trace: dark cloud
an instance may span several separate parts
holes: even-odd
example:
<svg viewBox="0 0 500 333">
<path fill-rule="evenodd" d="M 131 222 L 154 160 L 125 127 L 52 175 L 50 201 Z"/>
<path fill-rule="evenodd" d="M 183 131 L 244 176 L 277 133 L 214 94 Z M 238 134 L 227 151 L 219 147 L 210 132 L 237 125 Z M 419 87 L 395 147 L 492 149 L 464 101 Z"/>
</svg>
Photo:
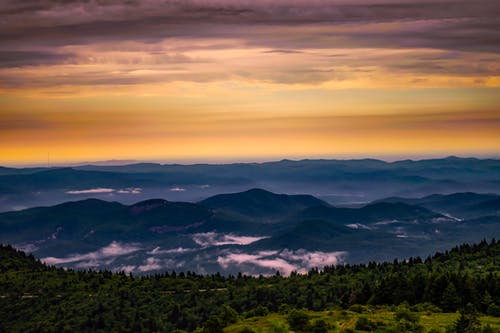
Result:
<svg viewBox="0 0 500 333">
<path fill-rule="evenodd" d="M 152 70 L 151 74 L 131 75 L 124 70 L 110 72 L 95 72 L 83 70 L 77 74 L 68 70 L 64 77 L 56 73 L 27 79 L 14 73 L 0 73 L 0 87 L 34 86 L 39 87 L 71 85 L 74 81 L 81 85 L 125 85 L 145 83 L 181 81 L 207 82 L 227 78 L 242 78 L 277 83 L 319 83 L 332 80 L 342 81 L 354 73 L 370 72 L 375 67 L 403 73 L 434 74 L 470 76 L 490 76 L 499 74 L 498 55 L 500 51 L 500 2 L 496 0 L 463 1 L 459 0 L 309 0 L 253 0 L 214 0 L 84 1 L 68 0 L 67 1 L 4 1 L 0 3 L 0 69 L 40 65 L 63 64 L 97 64 L 134 65 L 136 69 Z M 199 59 L 190 56 L 189 52 L 196 50 L 223 50 L 232 48 L 263 48 L 257 52 L 270 58 L 303 56 L 302 60 L 288 66 L 250 65 L 245 68 L 232 67 L 215 59 Z M 387 54 L 383 58 L 355 57 L 356 49 L 422 49 L 420 54 Z M 198 67 L 188 65 L 213 61 L 213 69 L 198 72 Z M 330 55 L 317 55 L 313 50 L 331 50 Z M 131 54 L 114 58 L 114 51 Z M 90 47 L 86 50 L 79 49 L 71 53 L 77 46 Z M 468 52 L 478 54 L 473 58 L 466 56 Z M 438 54 L 429 54 L 428 50 L 439 50 Z M 185 65 L 186 70 L 172 71 Z"/>
<path fill-rule="evenodd" d="M 47 52 L 35 51 L 0 51 L 0 68 L 5 67 L 17 67 L 39 65 L 43 65 L 59 63 L 70 60 L 73 56 L 69 54 L 59 54 Z"/>
<path fill-rule="evenodd" d="M 211 37 L 233 37 L 247 39 L 250 44 L 259 44 L 272 47 L 274 28 L 320 24 L 324 25 L 357 24 L 396 22 L 406 24 L 407 28 L 401 31 L 397 29 L 380 31 L 371 29 L 359 31 L 355 25 L 340 32 L 333 29 L 331 33 L 346 40 L 345 45 L 370 46 L 376 44 L 382 47 L 406 46 L 498 51 L 500 34 L 499 2 L 494 0 L 460 1 L 360 1 L 213 1 L 128 1 L 62 1 L 8 2 L 2 5 L 1 12 L 5 13 L 2 20 L 0 39 L 8 43 L 21 43 L 30 41 L 46 45 L 82 44 L 103 40 L 120 40 L 127 39 L 153 42 L 168 37 L 200 38 Z M 283 45 L 284 50 L 310 46 L 325 47 L 325 38 L 329 47 L 339 45 L 326 34 L 303 39 L 304 33 L 299 33 L 300 40 L 288 39 L 292 44 Z M 253 34 L 251 26 L 268 25 L 270 37 Z M 425 21 L 440 20 L 442 25 L 425 27 Z"/>
<path fill-rule="evenodd" d="M 289 54 L 302 53 L 301 51 L 293 50 L 279 49 L 276 49 L 272 50 L 264 51 L 264 53 L 276 53 Z"/>
</svg>

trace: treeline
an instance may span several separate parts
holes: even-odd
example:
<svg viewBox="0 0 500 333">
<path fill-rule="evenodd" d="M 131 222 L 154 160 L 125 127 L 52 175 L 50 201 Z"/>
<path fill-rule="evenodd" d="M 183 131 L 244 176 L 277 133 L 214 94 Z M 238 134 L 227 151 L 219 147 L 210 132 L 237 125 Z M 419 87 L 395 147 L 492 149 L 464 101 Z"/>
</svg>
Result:
<svg viewBox="0 0 500 333">
<path fill-rule="evenodd" d="M 33 257 L 8 246 L 0 246 L 0 332 L 72 332 L 76 331 L 107 332 L 170 332 L 176 330 L 193 331 L 199 329 L 218 331 L 239 317 L 261 316 L 271 312 L 280 312 L 303 308 L 317 311 L 341 307 L 348 308 L 356 304 L 391 305 L 407 303 L 411 306 L 453 312 L 468 306 L 478 312 L 500 317 L 500 241 L 491 240 L 472 245 L 464 244 L 449 251 L 426 258 L 413 258 L 403 261 L 334 266 L 311 270 L 307 275 L 293 274 L 288 278 L 278 274 L 269 277 L 233 276 L 212 275 L 204 276 L 190 272 L 182 273 L 172 272 L 150 276 L 135 277 L 124 272 L 67 270 L 42 264 Z"/>
</svg>

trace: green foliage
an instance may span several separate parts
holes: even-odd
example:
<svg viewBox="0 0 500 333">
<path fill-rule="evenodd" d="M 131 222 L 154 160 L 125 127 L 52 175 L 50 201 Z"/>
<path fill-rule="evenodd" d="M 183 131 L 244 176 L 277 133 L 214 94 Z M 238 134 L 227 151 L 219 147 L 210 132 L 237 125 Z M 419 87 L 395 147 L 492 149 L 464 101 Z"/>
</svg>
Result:
<svg viewBox="0 0 500 333">
<path fill-rule="evenodd" d="M 240 333 L 255 333 L 255 331 L 248 327 L 244 327 L 243 329 L 238 332 Z"/>
<path fill-rule="evenodd" d="M 328 325 L 326 321 L 322 319 L 317 319 L 319 320 L 315 320 L 311 326 L 311 332 L 314 333 L 325 333 L 329 330 L 330 326 L 331 325 Z"/>
<path fill-rule="evenodd" d="M 399 321 L 405 320 L 411 322 L 418 322 L 420 319 L 418 313 L 412 312 L 408 307 L 404 306 L 399 306 L 396 311 L 395 314 L 395 318 L 398 322 Z"/>
<path fill-rule="evenodd" d="M 291 309 L 290 305 L 286 304 L 282 304 L 279 306 L 278 313 L 283 314 L 288 314 Z"/>
<path fill-rule="evenodd" d="M 460 305 L 462 301 L 460 296 L 457 291 L 455 285 L 451 282 L 450 282 L 447 287 L 444 291 L 442 296 L 442 300 L 441 304 L 444 311 L 449 312 L 453 312 L 457 310 Z"/>
<path fill-rule="evenodd" d="M 272 320 L 268 323 L 270 324 L 270 329 L 271 333 L 286 333 L 289 331 L 289 327 L 286 323 L 276 320 Z"/>
<path fill-rule="evenodd" d="M 359 304 L 355 304 L 349 307 L 350 312 L 351 311 L 359 313 L 363 313 L 366 312 L 366 307 L 362 305 Z"/>
<path fill-rule="evenodd" d="M 293 331 L 300 332 L 304 332 L 308 330 L 309 328 L 309 317 L 308 315 L 304 310 L 292 309 L 288 315 L 287 320 L 290 327 Z"/>
<path fill-rule="evenodd" d="M 481 332 L 480 324 L 479 322 L 478 315 L 472 304 L 468 304 L 465 308 L 460 311 L 460 316 L 453 326 L 451 331 L 455 333 L 472 333 Z"/>
<path fill-rule="evenodd" d="M 423 261 L 419 259 L 403 262 L 334 266 L 301 275 L 295 274 L 287 278 L 275 276 L 266 277 L 230 276 L 226 277 L 219 274 L 203 276 L 188 272 L 181 274 L 165 273 L 147 277 L 133 277 L 124 273 L 66 270 L 44 265 L 27 255 L 8 246 L 0 246 L 0 332 L 94 332 L 98 331 L 117 332 L 195 331 L 218 332 L 238 320 L 238 313 L 249 320 L 258 320 L 278 311 L 284 319 L 268 325 L 273 332 L 285 332 L 289 328 L 283 324 L 287 321 L 293 331 L 324 331 L 324 324 L 310 312 L 337 309 L 335 313 L 346 322 L 352 319 L 350 326 L 339 326 L 339 329 L 355 328 L 354 315 L 368 318 L 377 330 L 401 330 L 419 332 L 421 323 L 429 328 L 423 319 L 426 313 L 439 313 L 441 304 L 463 307 L 468 303 L 475 312 L 462 312 L 458 319 L 452 318 L 448 323 L 456 322 L 451 329 L 462 332 L 478 328 L 473 313 L 487 313 L 493 316 L 499 314 L 500 288 L 500 242 L 490 242 L 482 242 L 476 245 L 463 245 L 445 253 L 438 254 Z M 370 315 L 379 304 L 393 307 L 394 313 L 382 321 L 391 323 L 386 325 Z M 352 305 L 353 296 L 366 302 Z M 460 297 L 460 302 L 453 296 L 456 292 Z M 415 312 L 420 312 L 420 323 Z"/>
<path fill-rule="evenodd" d="M 257 307 L 246 312 L 245 315 L 246 318 L 255 317 L 266 316 L 268 313 L 269 315 L 269 309 L 266 307 L 261 305 L 257 306 Z"/>
<path fill-rule="evenodd" d="M 360 316 L 357 320 L 355 325 L 355 329 L 358 330 L 366 331 L 370 331 L 374 330 L 377 326 L 374 322 L 363 316 Z"/>
<path fill-rule="evenodd" d="M 228 305 L 224 305 L 222 308 L 221 313 L 219 318 L 221 322 L 224 327 L 236 322 L 238 319 L 238 314 L 233 308 Z"/>
<path fill-rule="evenodd" d="M 500 306 L 496 305 L 495 303 L 491 303 L 488 307 L 486 313 L 491 316 L 498 317 L 500 317 Z"/>
<path fill-rule="evenodd" d="M 223 325 L 219 318 L 214 316 L 213 316 L 209 318 L 205 324 L 203 331 L 203 333 L 223 333 Z"/>
</svg>

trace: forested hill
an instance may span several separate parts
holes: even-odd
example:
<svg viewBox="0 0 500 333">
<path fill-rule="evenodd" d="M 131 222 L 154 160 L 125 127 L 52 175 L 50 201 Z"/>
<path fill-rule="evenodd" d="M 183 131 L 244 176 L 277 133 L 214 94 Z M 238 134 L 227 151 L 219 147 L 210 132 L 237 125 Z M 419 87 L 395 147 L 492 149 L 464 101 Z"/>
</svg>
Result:
<svg viewBox="0 0 500 333">
<path fill-rule="evenodd" d="M 170 332 L 176 329 L 190 331 L 221 332 L 222 328 L 242 318 L 264 315 L 268 313 L 303 308 L 316 311 L 339 308 L 349 308 L 356 304 L 388 305 L 406 302 L 410 305 L 426 303 L 445 312 L 454 312 L 470 303 L 479 312 L 500 316 L 500 241 L 491 240 L 474 245 L 463 245 L 425 259 L 411 258 L 403 262 L 377 263 L 326 267 L 322 270 L 314 269 L 305 275 L 293 274 L 287 278 L 277 275 L 268 277 L 232 276 L 213 275 L 203 276 L 192 273 L 168 273 L 146 277 L 135 277 L 122 273 L 66 270 L 44 265 L 27 255 L 8 246 L 0 246 L 0 332 L 114 332 Z"/>
</svg>

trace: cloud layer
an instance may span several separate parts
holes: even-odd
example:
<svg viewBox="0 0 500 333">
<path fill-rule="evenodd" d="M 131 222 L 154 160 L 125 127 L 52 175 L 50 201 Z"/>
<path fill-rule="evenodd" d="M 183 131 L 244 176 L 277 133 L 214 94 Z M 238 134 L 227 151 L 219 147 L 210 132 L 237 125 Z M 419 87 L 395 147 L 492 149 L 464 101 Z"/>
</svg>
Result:
<svg viewBox="0 0 500 333">
<path fill-rule="evenodd" d="M 356 76 L 385 71 L 429 76 L 439 74 L 458 76 L 499 75 L 499 1 L 489 0 L 467 1 L 460 0 L 418 1 L 367 0 L 345 1 L 135 1 L 83 2 L 74 0 L 62 3 L 50 1 L 25 2 L 7 1 L 0 6 L 3 19 L 0 37 L 4 44 L 0 56 L 2 86 L 10 88 L 29 86 L 43 88 L 68 85 L 121 85 L 152 84 L 180 81 L 205 82 L 231 79 L 248 80 L 286 84 L 354 80 Z M 65 70 L 66 75 L 52 74 L 42 68 L 53 69 L 55 65 Z M 244 55 L 252 56 L 251 63 Z"/>
<path fill-rule="evenodd" d="M 91 188 L 93 189 L 75 190 L 71 190 L 64 192 L 67 194 L 79 195 L 82 194 L 99 194 L 108 193 L 127 194 L 140 194 L 142 190 L 141 188 L 130 188 L 118 189 L 118 190 L 110 188 Z"/>
<path fill-rule="evenodd" d="M 133 253 L 139 251 L 140 247 L 134 244 L 129 244 L 113 241 L 107 246 L 96 251 L 83 254 L 74 254 L 63 258 L 53 257 L 46 257 L 41 259 L 41 261 L 49 265 L 75 263 L 79 263 L 74 266 L 82 268 L 97 267 L 101 265 L 103 260 L 106 265 L 110 263 L 117 257 Z"/>
<path fill-rule="evenodd" d="M 269 238 L 269 236 L 239 236 L 231 233 L 227 234 L 221 234 L 214 232 L 207 232 L 205 233 L 197 233 L 192 235 L 192 238 L 195 243 L 203 247 L 215 246 L 230 245 L 247 245 L 266 238 Z"/>
<path fill-rule="evenodd" d="M 9 0 L 0 2 L 0 142 L 0 154 L 8 161 L 28 163 L 46 159 L 40 154 L 50 149 L 56 162 L 108 159 L 175 159 L 180 160 L 303 157 L 330 157 L 334 155 L 403 155 L 498 154 L 500 129 L 498 112 L 500 80 L 500 2 L 496 0 L 349 0 L 254 0 L 202 0 L 92 1 Z M 181 192 L 186 189 L 172 185 L 171 191 Z"/>
<path fill-rule="evenodd" d="M 295 251 L 285 249 L 280 251 L 262 251 L 250 254 L 241 252 L 228 252 L 218 257 L 217 261 L 223 269 L 227 269 L 231 267 L 243 271 L 253 272 L 258 271 L 262 272 L 263 270 L 269 273 L 273 273 L 277 271 L 284 275 L 288 275 L 292 272 L 305 273 L 312 268 L 321 268 L 325 266 L 341 264 L 347 253 L 342 251 L 334 252 L 309 251 L 302 249 Z"/>
</svg>

